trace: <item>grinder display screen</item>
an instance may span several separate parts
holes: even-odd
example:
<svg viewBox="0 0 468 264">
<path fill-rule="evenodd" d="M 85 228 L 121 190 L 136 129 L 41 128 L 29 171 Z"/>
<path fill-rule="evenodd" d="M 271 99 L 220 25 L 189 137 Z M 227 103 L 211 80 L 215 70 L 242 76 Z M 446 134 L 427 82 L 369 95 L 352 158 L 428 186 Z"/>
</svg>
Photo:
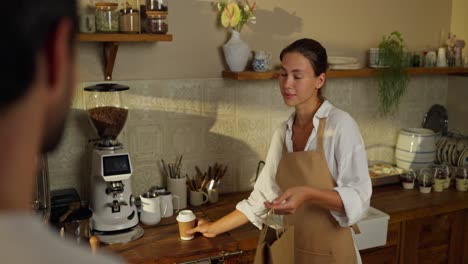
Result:
<svg viewBox="0 0 468 264">
<path fill-rule="evenodd" d="M 103 157 L 103 169 L 104 175 L 102 176 L 110 176 L 122 174 L 129 174 L 131 173 L 130 168 L 130 164 L 128 155 L 119 155 L 117 156 L 109 156 Z"/>
</svg>

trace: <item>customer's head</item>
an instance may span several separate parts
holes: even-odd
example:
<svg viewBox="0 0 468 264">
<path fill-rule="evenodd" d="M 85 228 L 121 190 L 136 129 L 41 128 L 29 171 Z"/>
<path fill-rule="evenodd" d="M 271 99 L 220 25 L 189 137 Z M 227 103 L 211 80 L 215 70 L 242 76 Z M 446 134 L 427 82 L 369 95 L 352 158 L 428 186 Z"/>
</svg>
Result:
<svg viewBox="0 0 468 264">
<path fill-rule="evenodd" d="M 325 74 L 328 68 L 328 61 L 326 49 L 318 42 L 316 40 L 304 38 L 296 41 L 284 48 L 280 54 L 280 59 L 282 63 L 281 72 L 279 79 L 282 91 L 290 88 L 296 88 L 301 89 L 301 87 L 307 88 L 316 96 L 322 99 L 322 89 L 325 84 L 326 78 Z"/>
<path fill-rule="evenodd" d="M 41 94 L 36 98 L 46 105 L 44 108 L 45 116 L 42 134 L 43 138 L 42 151 L 52 150 L 60 140 L 75 84 L 75 41 L 77 25 L 77 9 L 75 0 L 13 0 L 3 6 L 2 19 L 5 23 L 2 32 L 5 37 L 0 46 L 2 54 L 3 71 L 0 72 L 0 78 L 3 87 L 0 96 L 0 115 L 24 101 L 32 94 Z"/>
</svg>

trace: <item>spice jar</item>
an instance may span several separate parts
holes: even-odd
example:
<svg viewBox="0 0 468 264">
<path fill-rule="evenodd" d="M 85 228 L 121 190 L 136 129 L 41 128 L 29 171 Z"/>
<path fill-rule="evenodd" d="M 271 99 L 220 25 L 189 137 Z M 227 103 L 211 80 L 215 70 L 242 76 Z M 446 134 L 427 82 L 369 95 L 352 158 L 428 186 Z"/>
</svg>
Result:
<svg viewBox="0 0 468 264">
<path fill-rule="evenodd" d="M 148 33 L 159 34 L 166 34 L 168 30 L 167 16 L 167 12 L 159 11 L 147 11 L 146 14 L 147 14 L 146 23 L 146 30 Z"/>
<path fill-rule="evenodd" d="M 163 11 L 167 12 L 168 11 L 168 7 L 167 0 L 146 0 L 146 6 L 147 10 L 156 11 Z"/>
<path fill-rule="evenodd" d="M 95 13 L 96 19 L 96 32 L 119 32 L 119 18 L 118 3 L 109 3 L 101 2 L 95 4 L 96 9 Z"/>
<path fill-rule="evenodd" d="M 120 32 L 127 33 L 139 33 L 140 31 L 140 16 L 138 10 L 134 9 L 130 6 L 126 6 L 128 7 L 120 10 L 119 25 Z"/>
</svg>

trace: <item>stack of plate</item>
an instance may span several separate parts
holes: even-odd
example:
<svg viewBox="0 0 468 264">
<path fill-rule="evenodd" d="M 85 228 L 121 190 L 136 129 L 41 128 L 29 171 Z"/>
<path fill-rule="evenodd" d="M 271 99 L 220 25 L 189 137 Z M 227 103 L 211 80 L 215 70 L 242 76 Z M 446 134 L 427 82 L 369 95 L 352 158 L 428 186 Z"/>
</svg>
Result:
<svg viewBox="0 0 468 264">
<path fill-rule="evenodd" d="M 329 56 L 328 58 L 328 62 L 330 70 L 354 70 L 363 68 L 361 64 L 359 64 L 358 59 L 353 57 L 347 57 Z"/>
<path fill-rule="evenodd" d="M 468 148 L 467 146 L 459 157 L 458 162 L 458 166 L 461 167 L 468 167 Z"/>
<path fill-rule="evenodd" d="M 395 153 L 396 165 L 401 168 L 406 169 L 416 169 L 430 167 L 436 159 L 436 149 L 435 138 L 436 134 L 431 130 L 422 128 L 408 128 L 400 130 L 398 137 Z"/>
<path fill-rule="evenodd" d="M 437 143 L 436 158 L 437 162 L 441 164 L 446 164 L 450 166 L 468 166 L 468 161 L 464 161 L 468 158 L 468 138 L 460 135 L 454 135 L 453 133 L 449 133 L 449 135 L 441 138 Z"/>
</svg>

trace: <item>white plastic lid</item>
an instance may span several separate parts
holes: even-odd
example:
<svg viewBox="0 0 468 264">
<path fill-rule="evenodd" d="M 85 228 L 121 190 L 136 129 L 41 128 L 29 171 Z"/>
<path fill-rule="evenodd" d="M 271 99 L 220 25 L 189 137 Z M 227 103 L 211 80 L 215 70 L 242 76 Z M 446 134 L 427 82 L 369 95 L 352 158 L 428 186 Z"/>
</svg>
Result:
<svg viewBox="0 0 468 264">
<path fill-rule="evenodd" d="M 177 221 L 182 222 L 189 222 L 195 220 L 196 218 L 195 214 L 190 210 L 184 210 L 180 211 L 176 219 Z"/>
</svg>

